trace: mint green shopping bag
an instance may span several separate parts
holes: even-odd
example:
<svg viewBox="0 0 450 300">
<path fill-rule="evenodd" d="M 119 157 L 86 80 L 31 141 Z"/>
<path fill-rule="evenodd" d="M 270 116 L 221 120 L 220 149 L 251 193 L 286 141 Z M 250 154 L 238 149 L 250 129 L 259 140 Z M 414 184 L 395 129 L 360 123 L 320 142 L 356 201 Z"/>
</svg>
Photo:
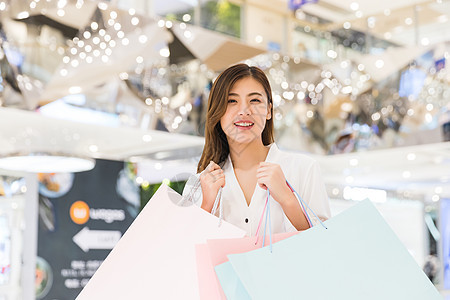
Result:
<svg viewBox="0 0 450 300">
<path fill-rule="evenodd" d="M 323 223 L 327 226 L 316 226 L 268 247 L 241 254 L 227 255 L 234 273 L 228 268 L 216 268 L 217 277 L 230 281 L 234 275 L 240 280 L 251 299 L 281 299 L 372 300 L 386 299 L 399 300 L 426 300 L 442 299 L 438 292 L 371 202 L 366 200 Z M 220 270 L 226 270 L 227 274 L 222 274 Z"/>
</svg>

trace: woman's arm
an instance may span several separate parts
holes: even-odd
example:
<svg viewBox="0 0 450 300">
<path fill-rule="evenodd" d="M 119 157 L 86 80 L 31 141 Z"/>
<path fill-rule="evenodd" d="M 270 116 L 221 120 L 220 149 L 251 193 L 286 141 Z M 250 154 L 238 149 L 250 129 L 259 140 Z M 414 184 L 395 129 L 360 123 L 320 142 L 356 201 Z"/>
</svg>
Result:
<svg viewBox="0 0 450 300">
<path fill-rule="evenodd" d="M 290 189 L 288 187 L 289 191 L 285 197 L 285 201 L 279 202 L 286 216 L 294 227 L 299 231 L 308 229 L 310 226 L 304 213 L 299 202 Z"/>
<path fill-rule="evenodd" d="M 310 227 L 305 215 L 297 199 L 288 186 L 283 172 L 278 164 L 266 162 L 261 162 L 257 171 L 257 180 L 260 187 L 264 189 L 269 188 L 271 195 L 281 206 L 286 216 L 294 227 L 298 230 L 304 230 Z"/>
</svg>

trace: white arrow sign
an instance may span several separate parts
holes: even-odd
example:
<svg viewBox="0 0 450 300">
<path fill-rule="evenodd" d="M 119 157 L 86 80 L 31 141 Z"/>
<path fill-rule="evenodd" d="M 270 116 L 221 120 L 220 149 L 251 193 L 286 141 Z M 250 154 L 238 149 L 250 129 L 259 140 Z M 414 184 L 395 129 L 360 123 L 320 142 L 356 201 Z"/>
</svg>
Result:
<svg viewBox="0 0 450 300">
<path fill-rule="evenodd" d="M 84 227 L 81 231 L 76 234 L 72 239 L 84 252 L 88 252 L 91 249 L 112 249 L 120 239 L 122 235 L 120 231 L 93 230 L 89 230 L 89 227 Z"/>
</svg>

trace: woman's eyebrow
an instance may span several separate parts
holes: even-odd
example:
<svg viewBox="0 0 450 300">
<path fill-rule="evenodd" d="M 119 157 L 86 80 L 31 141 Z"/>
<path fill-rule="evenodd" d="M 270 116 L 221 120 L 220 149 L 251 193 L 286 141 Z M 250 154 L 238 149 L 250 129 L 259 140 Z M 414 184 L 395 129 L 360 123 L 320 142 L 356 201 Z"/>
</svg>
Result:
<svg viewBox="0 0 450 300">
<path fill-rule="evenodd" d="M 262 97 L 263 95 L 261 93 L 257 92 L 254 92 L 250 93 L 246 96 L 260 96 Z M 232 96 L 240 96 L 236 93 L 230 93 L 227 95 Z"/>
</svg>

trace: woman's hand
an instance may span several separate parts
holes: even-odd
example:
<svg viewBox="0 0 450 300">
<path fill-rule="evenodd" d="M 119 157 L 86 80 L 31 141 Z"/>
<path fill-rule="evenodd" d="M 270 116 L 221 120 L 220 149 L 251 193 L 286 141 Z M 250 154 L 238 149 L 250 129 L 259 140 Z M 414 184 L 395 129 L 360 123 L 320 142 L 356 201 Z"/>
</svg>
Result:
<svg viewBox="0 0 450 300">
<path fill-rule="evenodd" d="M 298 230 L 303 230 L 309 228 L 309 224 L 298 201 L 288 186 L 283 172 L 278 164 L 265 162 L 261 162 L 257 170 L 257 181 L 260 187 L 264 189 L 268 188 L 271 194 L 272 198 L 276 200 L 281 206 L 285 214 L 293 226 Z"/>
<path fill-rule="evenodd" d="M 220 188 L 225 186 L 225 176 L 223 171 L 220 166 L 212 161 L 200 175 L 200 180 L 202 191 L 203 199 L 201 207 L 206 211 L 211 212 L 215 200 L 217 196 L 218 192 Z"/>
<path fill-rule="evenodd" d="M 264 189 L 268 188 L 270 192 L 272 197 L 283 206 L 288 201 L 292 201 L 293 197 L 292 198 L 292 193 L 288 186 L 287 186 L 285 177 L 283 172 L 281 168 L 278 164 L 266 162 L 261 162 L 257 170 L 257 182 L 260 187 Z"/>
</svg>

